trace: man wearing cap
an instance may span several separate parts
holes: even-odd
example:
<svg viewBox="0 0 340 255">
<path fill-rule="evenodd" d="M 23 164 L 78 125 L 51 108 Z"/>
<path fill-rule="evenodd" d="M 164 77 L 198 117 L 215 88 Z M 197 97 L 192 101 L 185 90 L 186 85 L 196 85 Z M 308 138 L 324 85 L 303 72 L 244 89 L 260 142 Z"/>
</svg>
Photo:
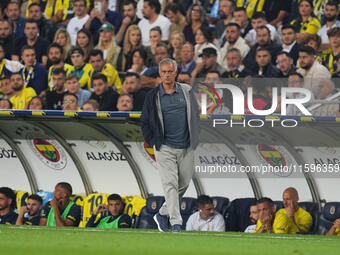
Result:
<svg viewBox="0 0 340 255">
<path fill-rule="evenodd" d="M 218 71 L 221 77 L 227 70 L 217 63 L 217 53 L 216 49 L 208 47 L 208 48 L 203 49 L 202 54 L 198 57 L 202 57 L 202 62 L 198 64 L 197 65 L 195 69 L 193 70 L 192 75 L 193 78 L 204 78 L 206 75 L 208 71 Z"/>
<path fill-rule="evenodd" d="M 74 0 L 73 4 L 74 16 L 69 22 L 67 26 L 67 32 L 69 33 L 72 45 L 76 45 L 76 40 L 78 31 L 83 28 L 83 27 L 90 17 L 87 13 L 88 9 L 86 7 L 86 0 Z"/>
</svg>

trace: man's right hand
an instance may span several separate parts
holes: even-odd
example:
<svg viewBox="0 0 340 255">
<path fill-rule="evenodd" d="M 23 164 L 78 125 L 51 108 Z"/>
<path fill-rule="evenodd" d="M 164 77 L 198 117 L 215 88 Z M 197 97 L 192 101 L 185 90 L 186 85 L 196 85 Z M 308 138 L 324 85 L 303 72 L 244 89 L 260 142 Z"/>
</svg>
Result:
<svg viewBox="0 0 340 255">
<path fill-rule="evenodd" d="M 124 19 L 122 21 L 122 25 L 127 26 L 132 22 L 132 19 L 128 16 L 124 17 Z"/>
<path fill-rule="evenodd" d="M 107 210 L 107 206 L 105 204 L 102 204 L 98 205 L 93 214 L 95 215 L 99 215 L 98 214 L 103 212 Z"/>
<path fill-rule="evenodd" d="M 28 206 L 23 206 L 20 208 L 19 215 L 21 215 L 22 216 L 29 211 L 27 207 Z"/>
</svg>

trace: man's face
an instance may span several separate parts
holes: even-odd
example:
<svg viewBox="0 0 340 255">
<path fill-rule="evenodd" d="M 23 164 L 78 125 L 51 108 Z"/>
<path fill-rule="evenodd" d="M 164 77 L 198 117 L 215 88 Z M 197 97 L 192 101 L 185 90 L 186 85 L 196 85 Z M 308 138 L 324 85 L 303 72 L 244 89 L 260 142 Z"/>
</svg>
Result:
<svg viewBox="0 0 340 255">
<path fill-rule="evenodd" d="M 123 86 L 124 90 L 128 93 L 133 93 L 140 89 L 140 87 L 139 80 L 134 76 L 128 76 L 130 77 L 126 77 L 126 79 L 124 81 Z"/>
<path fill-rule="evenodd" d="M 137 11 L 132 4 L 127 4 L 129 5 L 123 5 L 123 13 L 124 17 L 128 17 L 127 16 L 131 18 L 132 20 L 136 15 L 136 13 Z"/>
<path fill-rule="evenodd" d="M 298 202 L 298 198 L 294 193 L 289 191 L 285 191 L 283 194 L 283 203 L 285 208 L 289 207 L 292 204 L 290 203 L 296 204 Z"/>
<path fill-rule="evenodd" d="M 240 66 L 241 62 L 241 57 L 235 52 L 230 52 L 228 53 L 227 54 L 227 63 L 230 70 L 231 71 L 236 71 L 239 66 Z"/>
<path fill-rule="evenodd" d="M 39 31 L 38 27 L 36 23 L 26 23 L 25 25 L 24 32 L 25 36 L 30 40 L 34 40 L 38 35 Z"/>
<path fill-rule="evenodd" d="M 29 18 L 34 20 L 38 21 L 42 18 L 43 14 L 42 15 L 41 8 L 38 6 L 33 6 L 29 8 Z"/>
<path fill-rule="evenodd" d="M 63 207 L 66 206 L 69 200 L 69 197 L 70 195 L 66 189 L 65 189 L 60 185 L 56 185 L 55 189 L 53 193 L 54 197 L 55 198 L 57 202 L 59 207 Z M 64 100 L 66 100 L 65 97 Z"/>
<path fill-rule="evenodd" d="M 10 81 L 9 79 L 2 79 L 0 83 L 1 83 L 1 87 L 3 94 L 7 96 L 8 95 L 12 94 L 13 92 L 13 90 L 11 86 Z"/>
<path fill-rule="evenodd" d="M 209 70 L 216 64 L 217 56 L 211 55 L 209 56 L 202 56 L 202 62 L 205 69 Z"/>
<path fill-rule="evenodd" d="M 64 86 L 65 80 L 65 75 L 61 73 L 59 74 L 52 74 L 52 79 L 53 85 L 56 89 L 58 91 L 62 90 Z"/>
<path fill-rule="evenodd" d="M 155 59 L 157 64 L 162 60 L 166 58 L 169 58 L 170 57 L 168 53 L 167 48 L 163 47 L 157 47 L 155 51 Z"/>
<path fill-rule="evenodd" d="M 51 47 L 48 52 L 48 58 L 53 65 L 59 64 L 60 63 L 62 59 L 62 55 L 59 48 L 55 47 Z"/>
<path fill-rule="evenodd" d="M 293 60 L 285 55 L 283 54 L 278 56 L 277 57 L 277 62 L 280 70 L 284 73 L 288 72 L 291 68 L 293 64 Z"/>
<path fill-rule="evenodd" d="M 6 197 L 4 194 L 0 193 L 0 211 L 4 210 L 9 209 L 12 202 L 12 199 Z"/>
<path fill-rule="evenodd" d="M 96 72 L 100 72 L 105 64 L 105 63 L 101 56 L 99 55 L 95 56 L 91 56 L 90 58 L 90 62 L 92 66 Z"/>
<path fill-rule="evenodd" d="M 124 95 L 126 96 L 120 96 L 117 103 L 117 107 L 118 111 L 131 111 L 133 108 L 133 104 L 132 100 L 130 96 Z"/>
<path fill-rule="evenodd" d="M 264 19 L 260 18 L 258 19 L 252 19 L 251 22 L 252 26 L 254 30 L 257 30 L 258 27 L 266 25 L 266 23 Z"/>
<path fill-rule="evenodd" d="M 326 5 L 324 13 L 325 17 L 326 20 L 329 21 L 333 21 L 337 18 L 338 14 L 338 10 L 336 6 Z"/>
<path fill-rule="evenodd" d="M 337 35 L 329 37 L 329 41 L 331 46 L 331 48 L 335 49 L 333 48 L 339 48 L 340 46 L 340 36 Z"/>
<path fill-rule="evenodd" d="M 232 14 L 232 12 L 231 3 L 229 1 L 225 0 L 221 0 L 220 3 L 219 14 L 221 19 L 223 19 L 227 17 L 231 14 Z"/>
<path fill-rule="evenodd" d="M 288 30 L 288 28 L 283 30 L 282 31 L 282 40 L 284 44 L 289 45 L 293 43 L 296 39 L 296 34 L 294 30 L 289 28 Z"/>
<path fill-rule="evenodd" d="M 93 106 L 93 105 L 89 103 L 85 103 L 82 108 L 83 108 L 84 111 L 90 111 L 88 112 L 96 111 L 96 110 Z"/>
<path fill-rule="evenodd" d="M 150 31 L 149 39 L 150 39 L 151 44 L 154 44 L 152 45 L 159 43 L 161 40 L 161 36 L 159 32 L 155 31 Z"/>
<path fill-rule="evenodd" d="M 41 203 L 36 200 L 32 199 L 28 199 L 27 204 L 27 208 L 30 216 L 39 215 L 40 211 L 42 207 Z"/>
<path fill-rule="evenodd" d="M 78 104 L 77 100 L 74 96 L 70 95 L 68 95 L 64 97 L 63 106 L 62 105 L 64 111 L 65 110 L 69 110 L 76 111 L 78 108 Z"/>
<path fill-rule="evenodd" d="M 79 91 L 80 87 L 80 85 L 77 79 L 74 78 L 74 79 L 67 80 L 66 83 L 66 88 L 69 92 L 77 95 Z"/>
<path fill-rule="evenodd" d="M 220 78 L 218 74 L 216 73 L 207 73 L 205 78 L 205 82 L 211 84 L 218 84 L 220 82 L 219 78 Z"/>
<path fill-rule="evenodd" d="M 227 42 L 232 43 L 230 44 L 234 44 L 239 37 L 240 36 L 240 32 L 237 28 L 236 26 L 228 26 L 226 30 L 226 38 Z"/>
<path fill-rule="evenodd" d="M 274 206 L 271 206 L 269 203 L 265 202 L 264 203 L 258 204 L 257 207 L 258 212 L 258 216 L 260 220 L 265 218 L 269 216 L 274 214 L 275 210 Z"/>
<path fill-rule="evenodd" d="M 258 212 L 257 205 L 252 205 L 254 206 L 250 206 L 250 220 L 252 224 L 256 224 L 256 223 L 258 219 Z"/>
<path fill-rule="evenodd" d="M 176 14 L 169 10 L 170 11 L 167 11 L 166 15 L 168 19 L 169 19 L 171 23 L 177 24 L 179 19 L 178 18 Z"/>
<path fill-rule="evenodd" d="M 312 65 L 313 65 L 314 61 L 314 56 L 312 55 L 310 55 L 305 52 L 299 52 L 299 61 L 301 68 L 308 70 L 309 70 Z"/>
<path fill-rule="evenodd" d="M 191 80 L 189 75 L 187 74 L 179 74 L 177 80 L 179 83 L 183 83 L 191 85 L 189 84 L 191 84 Z"/>
<path fill-rule="evenodd" d="M 320 99 L 326 99 L 333 91 L 333 87 L 331 86 L 329 82 L 331 81 L 323 80 L 321 80 L 318 89 L 317 98 Z"/>
<path fill-rule="evenodd" d="M 288 78 L 288 87 L 298 88 L 302 88 L 304 85 L 300 77 L 296 75 L 290 75 Z"/>
<path fill-rule="evenodd" d="M 108 203 L 108 210 L 111 214 L 113 216 L 118 216 L 120 213 L 123 207 L 123 205 L 121 201 L 117 200 L 109 200 Z"/>
<path fill-rule="evenodd" d="M 205 204 L 203 208 L 200 208 L 200 214 L 202 218 L 209 218 L 213 216 L 214 216 L 215 212 L 214 205 L 212 204 Z"/>
<path fill-rule="evenodd" d="M 71 56 L 71 61 L 73 65 L 77 68 L 79 68 L 83 66 L 84 64 L 84 56 L 80 55 L 82 54 L 77 53 L 73 53 Z"/>
<path fill-rule="evenodd" d="M 256 53 L 256 60 L 257 64 L 261 67 L 265 67 L 266 66 L 270 63 L 271 59 L 270 53 L 267 51 L 263 51 L 265 50 L 261 51 L 260 51 Z"/>
<path fill-rule="evenodd" d="M 149 6 L 149 2 L 145 2 L 143 3 L 143 7 L 142 11 L 143 15 L 146 19 L 149 19 L 154 12 L 154 9 Z"/>
<path fill-rule="evenodd" d="M 6 21 L 0 21 L 0 40 L 3 40 L 7 38 L 11 35 L 11 28 L 10 24 Z"/>
<path fill-rule="evenodd" d="M 43 106 L 41 102 L 42 101 L 37 98 L 35 98 L 31 100 L 29 104 L 29 110 L 42 110 Z"/>
<path fill-rule="evenodd" d="M 107 88 L 107 83 L 106 83 L 101 79 L 97 79 L 99 80 L 93 80 L 93 84 L 92 82 L 94 93 L 98 96 L 103 95 Z"/>
<path fill-rule="evenodd" d="M 23 51 L 22 55 L 22 59 L 25 64 L 25 66 L 30 67 L 34 65 L 36 58 L 35 50 L 31 49 L 27 49 Z"/>
<path fill-rule="evenodd" d="M 247 24 L 248 18 L 247 13 L 243 11 L 238 11 L 233 13 L 235 22 L 236 23 L 242 28 Z"/>
<path fill-rule="evenodd" d="M 85 1 L 78 1 L 73 4 L 73 8 L 75 16 L 80 16 L 81 18 L 84 14 L 85 16 L 86 10 L 86 6 L 84 2 Z"/>
<path fill-rule="evenodd" d="M 18 20 L 20 16 L 20 9 L 18 5 L 18 4 L 11 3 L 13 4 L 8 4 L 7 11 L 7 15 L 9 19 L 15 21 L 13 20 Z"/>
<path fill-rule="evenodd" d="M 24 86 L 24 82 L 22 76 L 19 74 L 15 74 L 10 77 L 10 81 L 12 89 L 15 91 L 20 91 Z"/>
<path fill-rule="evenodd" d="M 258 29 L 257 34 L 257 40 L 259 45 L 262 46 L 269 44 L 271 40 L 270 35 L 267 29 Z"/>
<path fill-rule="evenodd" d="M 194 51 L 192 46 L 186 44 L 186 45 L 183 46 L 181 50 L 181 58 L 182 62 L 187 63 L 191 62 L 193 59 L 194 55 Z"/>
<path fill-rule="evenodd" d="M 160 66 L 159 74 L 162 82 L 162 83 L 166 85 L 170 85 L 174 84 L 176 78 L 177 72 L 177 71 L 173 65 L 169 63 L 167 63 Z"/>
</svg>

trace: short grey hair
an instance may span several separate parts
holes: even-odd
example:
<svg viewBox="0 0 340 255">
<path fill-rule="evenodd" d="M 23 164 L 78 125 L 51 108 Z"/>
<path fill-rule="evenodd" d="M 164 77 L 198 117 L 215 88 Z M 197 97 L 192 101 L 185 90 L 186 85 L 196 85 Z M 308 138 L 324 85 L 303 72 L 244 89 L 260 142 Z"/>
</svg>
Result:
<svg viewBox="0 0 340 255">
<path fill-rule="evenodd" d="M 227 50 L 227 54 L 232 53 L 230 52 L 235 52 L 242 60 L 242 56 L 240 50 L 236 48 L 232 48 Z"/>
<path fill-rule="evenodd" d="M 177 62 L 174 60 L 170 58 L 166 58 L 162 60 L 161 60 L 159 64 L 159 70 L 160 70 L 162 65 L 166 64 L 170 64 L 173 65 L 174 69 L 175 67 L 175 71 L 177 71 Z"/>
</svg>

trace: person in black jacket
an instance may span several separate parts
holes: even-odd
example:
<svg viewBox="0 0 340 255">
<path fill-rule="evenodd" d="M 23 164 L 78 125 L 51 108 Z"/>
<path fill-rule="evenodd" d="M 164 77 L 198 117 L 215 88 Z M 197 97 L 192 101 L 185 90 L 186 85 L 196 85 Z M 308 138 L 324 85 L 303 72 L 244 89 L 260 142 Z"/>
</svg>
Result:
<svg viewBox="0 0 340 255">
<path fill-rule="evenodd" d="M 280 72 L 271 62 L 271 57 L 270 52 L 268 49 L 264 48 L 258 48 L 256 52 L 256 65 L 255 70 L 254 68 L 256 74 L 261 75 L 268 78 L 273 77 L 278 77 L 280 76 Z"/>
<path fill-rule="evenodd" d="M 119 95 L 117 92 L 112 89 L 112 87 L 109 87 L 106 76 L 100 73 L 95 73 L 92 77 L 92 83 L 94 92 L 91 95 L 90 99 L 94 99 L 98 102 L 100 106 L 99 111 L 117 111 L 117 103 Z"/>
</svg>

